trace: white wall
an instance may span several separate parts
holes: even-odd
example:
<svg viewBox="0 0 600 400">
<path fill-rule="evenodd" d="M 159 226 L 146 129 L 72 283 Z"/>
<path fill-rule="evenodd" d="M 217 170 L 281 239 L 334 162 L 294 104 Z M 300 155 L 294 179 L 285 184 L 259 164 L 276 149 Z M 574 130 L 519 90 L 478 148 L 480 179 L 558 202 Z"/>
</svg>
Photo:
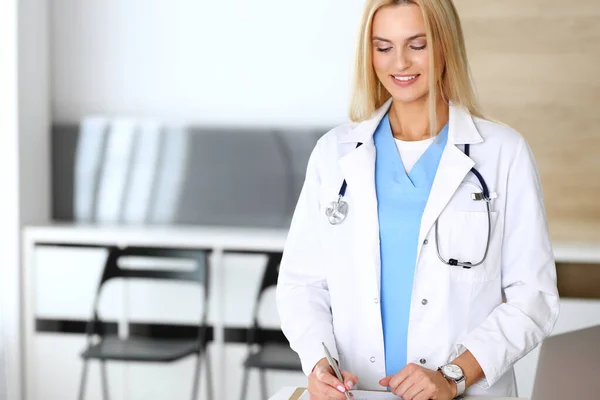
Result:
<svg viewBox="0 0 600 400">
<path fill-rule="evenodd" d="M 48 0 L 18 0 L 18 40 L 19 124 L 19 174 L 20 196 L 19 200 L 21 225 L 46 223 L 50 215 L 50 157 L 49 134 L 50 117 L 49 94 L 49 75 Z"/>
<path fill-rule="evenodd" d="M 362 0 L 305 0 L 301 1 L 259 0 L 254 1 L 238 0 L 219 1 L 207 0 L 101 0 L 87 1 L 53 0 L 51 4 L 52 82 L 52 115 L 54 121 L 75 121 L 90 113 L 149 115 L 170 119 L 204 123 L 258 125 L 313 125 L 336 124 L 347 120 L 347 107 L 356 33 Z"/>
<path fill-rule="evenodd" d="M 0 399 L 8 399 L 7 385 L 16 381 L 12 368 L 19 369 L 19 337 L 18 296 L 19 278 L 17 265 L 19 261 L 18 212 L 18 145 L 17 69 L 17 39 L 16 0 L 7 0 L 0 2 L 0 79 L 0 138 L 0 183 L 2 190 L 0 197 L 0 253 L 2 257 L 2 265 L 0 272 Z M 10 395 L 15 394 L 13 384 Z"/>
<path fill-rule="evenodd" d="M 50 187 L 50 151 L 49 138 L 50 116 L 49 77 L 48 0 L 17 0 L 18 84 L 18 178 L 16 190 L 18 194 L 18 210 L 14 210 L 19 219 L 16 233 L 18 237 L 18 248 L 21 249 L 21 228 L 33 224 L 37 225 L 48 223 L 50 219 L 51 198 Z M 15 384 L 21 384 L 25 367 L 22 356 L 23 352 L 22 324 L 19 337 L 20 346 L 15 348 L 21 360 L 9 366 L 14 377 Z M 17 312 L 17 319 L 23 324 L 22 302 L 21 298 L 22 286 L 16 285 L 15 289 L 19 294 Z M 23 262 L 20 252 L 18 262 L 14 264 L 18 281 L 22 281 L 21 267 Z M 8 399 L 25 398 L 27 387 L 21 386 L 22 397 L 15 392 Z"/>
<path fill-rule="evenodd" d="M 23 224 L 47 222 L 49 215 L 49 155 L 48 138 L 49 104 L 47 77 L 48 73 L 47 50 L 47 9 L 45 0 L 5 0 L 0 3 L 0 91 L 0 251 L 1 257 L 0 277 L 0 399 L 21 399 L 21 320 L 20 232 Z"/>
</svg>

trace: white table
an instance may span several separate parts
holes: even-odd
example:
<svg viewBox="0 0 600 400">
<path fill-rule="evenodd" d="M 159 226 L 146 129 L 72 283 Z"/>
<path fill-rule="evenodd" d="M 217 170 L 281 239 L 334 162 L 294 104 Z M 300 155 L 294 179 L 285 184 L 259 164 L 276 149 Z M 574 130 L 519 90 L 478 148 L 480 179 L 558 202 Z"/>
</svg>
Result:
<svg viewBox="0 0 600 400">
<path fill-rule="evenodd" d="M 102 225 L 66 224 L 50 224 L 52 225 L 27 227 L 24 230 L 24 241 L 29 244 L 50 243 L 60 245 L 105 246 L 129 246 L 142 245 L 146 246 L 204 248 L 231 250 L 282 251 L 287 235 L 287 229 L 235 228 L 207 227 L 173 226 L 126 226 Z"/>
<path fill-rule="evenodd" d="M 294 393 L 297 388 L 293 387 L 284 387 L 272 397 L 268 400 L 289 400 L 291 395 Z M 482 397 L 476 396 L 478 397 L 465 397 L 464 400 L 515 400 L 515 398 L 509 398 L 487 397 Z M 521 398 L 522 400 L 526 400 L 525 398 Z"/>
</svg>

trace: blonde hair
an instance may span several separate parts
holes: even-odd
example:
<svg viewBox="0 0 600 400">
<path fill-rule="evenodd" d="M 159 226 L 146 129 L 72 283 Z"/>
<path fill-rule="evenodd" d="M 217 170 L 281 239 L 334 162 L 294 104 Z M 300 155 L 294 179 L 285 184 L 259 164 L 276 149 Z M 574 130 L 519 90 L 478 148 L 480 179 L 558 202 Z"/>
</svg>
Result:
<svg viewBox="0 0 600 400">
<path fill-rule="evenodd" d="M 458 14 L 451 0 L 367 0 L 363 12 L 356 51 L 355 68 L 350 108 L 350 119 L 357 122 L 369 119 L 375 111 L 385 103 L 391 96 L 378 79 L 372 64 L 372 26 L 375 13 L 383 6 L 411 4 L 419 6 L 423 14 L 428 42 L 428 49 L 430 61 L 429 86 L 429 114 L 431 134 L 436 135 L 436 102 L 439 92 L 446 103 L 451 102 L 466 109 L 470 114 L 482 118 L 474 90 L 468 63 L 462 28 Z M 438 54 L 444 57 L 444 63 L 437 59 Z"/>
</svg>

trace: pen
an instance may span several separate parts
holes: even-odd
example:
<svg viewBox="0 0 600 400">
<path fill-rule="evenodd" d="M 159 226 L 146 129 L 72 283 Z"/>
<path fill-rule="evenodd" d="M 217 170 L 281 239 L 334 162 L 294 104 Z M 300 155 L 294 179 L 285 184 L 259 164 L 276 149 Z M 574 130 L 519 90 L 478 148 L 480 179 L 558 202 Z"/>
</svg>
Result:
<svg viewBox="0 0 600 400">
<path fill-rule="evenodd" d="M 339 369 L 337 365 L 331 356 L 324 342 L 322 342 L 322 343 L 328 362 L 333 370 L 335 374 L 342 384 L 344 384 L 343 378 Z M 345 394 L 347 400 L 351 400 L 348 390 L 345 390 L 344 394 Z"/>
</svg>

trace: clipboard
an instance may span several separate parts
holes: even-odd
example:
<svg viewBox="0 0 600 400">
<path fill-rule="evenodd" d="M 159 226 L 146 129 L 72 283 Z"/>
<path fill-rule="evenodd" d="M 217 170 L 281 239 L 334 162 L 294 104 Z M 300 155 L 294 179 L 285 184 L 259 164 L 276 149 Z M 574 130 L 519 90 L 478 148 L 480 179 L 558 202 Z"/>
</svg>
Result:
<svg viewBox="0 0 600 400">
<path fill-rule="evenodd" d="M 294 392 L 289 399 L 290 400 L 298 400 L 306 390 L 306 388 L 297 388 Z"/>
</svg>

